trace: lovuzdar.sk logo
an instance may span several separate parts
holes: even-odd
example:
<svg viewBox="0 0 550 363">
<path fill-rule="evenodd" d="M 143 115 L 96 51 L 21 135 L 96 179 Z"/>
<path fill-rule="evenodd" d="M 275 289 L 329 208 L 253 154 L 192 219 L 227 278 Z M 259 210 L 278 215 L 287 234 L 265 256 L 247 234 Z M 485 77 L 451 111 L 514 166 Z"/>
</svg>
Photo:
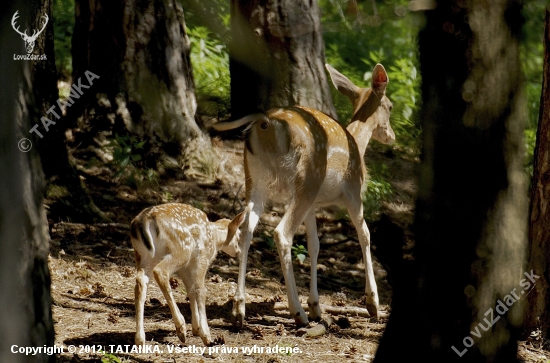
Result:
<svg viewBox="0 0 550 363">
<path fill-rule="evenodd" d="M 25 43 L 25 45 L 27 52 L 27 56 L 18 56 L 14 55 L 14 59 L 32 59 L 45 59 L 45 55 L 39 56 L 31 56 L 35 46 L 35 43 L 38 37 L 45 29 L 49 19 L 47 14 L 44 14 L 43 17 L 45 21 L 42 27 L 39 31 L 36 30 L 35 29 L 30 37 L 27 33 L 27 29 L 23 32 L 19 31 L 19 26 L 16 26 L 16 21 L 19 16 L 17 10 L 12 18 L 11 24 L 14 30 L 19 34 L 20 34 Z"/>
</svg>

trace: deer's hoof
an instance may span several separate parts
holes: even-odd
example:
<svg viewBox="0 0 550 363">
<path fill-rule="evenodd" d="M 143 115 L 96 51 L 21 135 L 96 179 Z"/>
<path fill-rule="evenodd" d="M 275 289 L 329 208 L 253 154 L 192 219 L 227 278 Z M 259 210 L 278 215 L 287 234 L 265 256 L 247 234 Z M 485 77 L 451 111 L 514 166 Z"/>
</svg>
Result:
<svg viewBox="0 0 550 363">
<path fill-rule="evenodd" d="M 378 305 L 374 302 L 366 302 L 366 307 L 368 311 L 372 318 L 378 320 L 379 317 L 378 312 Z"/>
<path fill-rule="evenodd" d="M 310 320 L 317 321 L 319 321 L 321 318 L 321 311 L 320 307 L 319 302 L 315 302 L 311 303 L 308 302 L 309 314 L 308 316 Z"/>
<path fill-rule="evenodd" d="M 239 313 L 235 313 L 231 315 L 231 322 L 233 326 L 240 330 L 243 329 L 244 325 L 244 314 Z"/>
<path fill-rule="evenodd" d="M 186 328 L 183 326 L 176 329 L 176 333 L 178 337 L 182 343 L 185 343 L 186 339 Z"/>
<path fill-rule="evenodd" d="M 145 336 L 144 332 L 143 334 L 136 333 L 135 338 L 135 345 L 140 346 L 145 344 Z"/>
<path fill-rule="evenodd" d="M 207 337 L 201 337 L 201 339 L 203 342 L 204 346 L 208 347 L 213 346 L 215 345 L 210 336 L 205 336 Z"/>
<path fill-rule="evenodd" d="M 295 313 L 293 317 L 294 317 L 295 322 L 298 327 L 303 327 L 308 325 L 309 323 L 308 319 L 305 313 L 305 311 L 301 310 L 303 311 Z"/>
</svg>

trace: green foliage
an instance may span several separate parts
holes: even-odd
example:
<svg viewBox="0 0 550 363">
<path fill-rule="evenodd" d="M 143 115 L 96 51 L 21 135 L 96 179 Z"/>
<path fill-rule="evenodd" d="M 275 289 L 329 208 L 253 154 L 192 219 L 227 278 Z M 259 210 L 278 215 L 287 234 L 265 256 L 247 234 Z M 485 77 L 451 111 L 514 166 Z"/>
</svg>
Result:
<svg viewBox="0 0 550 363">
<path fill-rule="evenodd" d="M 109 353 L 108 353 L 105 351 L 100 352 L 102 353 L 103 357 L 101 357 L 101 363 L 122 363 L 122 361 L 116 355 Z"/>
<path fill-rule="evenodd" d="M 533 175 L 534 152 L 536 144 L 537 130 L 536 126 L 528 128 L 524 131 L 525 136 L 526 150 L 526 156 L 525 167 L 526 171 L 531 178 Z"/>
<path fill-rule="evenodd" d="M 298 261 L 301 265 L 304 262 L 308 254 L 307 248 L 303 245 L 294 245 L 290 248 L 294 259 Z M 265 232 L 262 234 L 262 238 L 265 242 L 270 250 L 275 250 L 276 248 L 272 232 Z"/>
<path fill-rule="evenodd" d="M 295 259 L 299 261 L 301 265 L 305 260 L 308 253 L 308 252 L 305 246 L 301 245 L 293 245 L 291 248 L 292 253 Z"/>
<path fill-rule="evenodd" d="M 200 26 L 192 28 L 188 28 L 187 31 L 191 44 L 191 59 L 196 87 L 196 92 L 199 108 L 199 112 L 215 117 L 219 117 L 229 113 L 230 101 L 230 87 L 229 58 L 227 47 L 214 37 L 207 28 Z"/>
<path fill-rule="evenodd" d="M 205 207 L 203 203 L 196 200 L 193 200 L 191 203 L 193 207 L 202 211 L 204 211 Z"/>
<path fill-rule="evenodd" d="M 172 202 L 174 201 L 174 197 L 171 193 L 166 191 L 162 195 L 162 201 L 165 203 Z"/>
<path fill-rule="evenodd" d="M 191 43 L 191 60 L 196 88 L 196 92 L 199 114 L 217 118 L 226 118 L 230 111 L 230 83 L 228 46 L 230 39 L 230 24 L 229 2 L 220 0 L 208 0 L 204 1 L 194 0 L 189 0 L 182 3 L 186 17 L 186 30 Z"/>
<path fill-rule="evenodd" d="M 186 26 L 192 29 L 198 27 L 203 27 L 209 29 L 211 36 L 217 40 L 224 44 L 228 44 L 230 40 L 230 3 L 226 0 L 186 0 L 181 2 L 185 15 Z"/>
<path fill-rule="evenodd" d="M 270 250 L 275 250 L 276 248 L 275 244 L 274 239 L 271 232 L 267 232 L 267 231 L 262 234 L 262 238 L 265 242 Z"/>
<path fill-rule="evenodd" d="M 293 344 L 284 342 L 280 342 L 276 344 L 278 346 L 280 350 L 279 353 L 279 355 L 284 356 L 288 356 L 288 357 L 292 356 L 292 350 L 296 347 Z M 288 348 L 286 347 L 290 348 L 292 348 L 288 350 L 283 349 L 285 348 Z M 280 348 L 284 348 L 282 349 L 280 349 Z"/>
<path fill-rule="evenodd" d="M 417 78 L 417 69 L 414 60 L 405 58 L 395 60 L 395 64 L 390 66 L 388 71 L 390 80 L 397 85 L 390 96 L 394 106 L 391 116 L 392 123 L 392 127 L 397 135 L 398 143 L 412 149 L 419 148 L 420 140 L 420 128 L 417 124 L 416 119 L 417 111 L 419 110 L 420 84 Z"/>
<path fill-rule="evenodd" d="M 520 49 L 520 57 L 525 78 L 525 91 L 527 99 L 527 123 L 525 133 L 525 139 L 527 152 L 526 159 L 526 170 L 532 177 L 533 169 L 533 163 L 539 112 L 542 81 L 542 75 L 544 51 L 543 43 L 544 27 L 544 10 L 546 5 L 544 1 L 532 1 L 524 3 L 523 13 L 525 21 L 523 37 Z"/>
<path fill-rule="evenodd" d="M 385 180 L 389 177 L 389 172 L 386 164 L 380 163 L 374 163 L 369 169 L 369 178 L 367 182 L 367 187 L 365 195 L 363 199 L 364 211 L 364 216 L 367 221 L 372 221 L 377 220 L 382 208 L 382 203 L 389 201 L 394 192 L 393 188 L 390 183 Z"/>
<path fill-rule="evenodd" d="M 416 37 L 418 31 L 417 18 L 407 11 L 408 2 L 400 0 L 392 2 L 376 2 L 373 9 L 374 2 L 358 2 L 357 12 L 349 11 L 349 2 L 341 0 L 319 0 L 323 13 L 322 24 L 325 31 L 324 36 L 327 62 L 344 74 L 353 82 L 359 86 L 370 87 L 371 71 L 377 63 L 382 63 L 387 70 L 390 80 L 386 93 L 394 105 L 391 117 L 391 123 L 396 135 L 396 145 L 417 154 L 420 147 L 420 129 L 418 123 L 418 112 L 420 108 L 420 88 L 421 80 L 418 73 L 418 63 Z M 333 89 L 333 98 L 340 121 L 345 124 L 351 119 L 352 107 L 348 99 Z"/>
<path fill-rule="evenodd" d="M 71 75 L 72 71 L 71 43 L 75 17 L 75 5 L 74 0 L 54 0 L 53 5 L 54 43 L 56 69 L 58 74 L 61 79 L 69 79 Z"/>
<path fill-rule="evenodd" d="M 146 140 L 139 141 L 136 136 L 131 136 L 127 135 L 123 136 L 116 134 L 114 139 L 110 140 L 107 146 L 113 149 L 113 159 L 112 164 L 115 168 L 116 172 L 114 178 L 119 178 L 124 177 L 127 184 L 138 187 L 145 181 L 157 183 L 158 175 L 153 169 L 148 169 L 142 170 L 137 163 L 143 160 L 142 153 Z"/>
</svg>

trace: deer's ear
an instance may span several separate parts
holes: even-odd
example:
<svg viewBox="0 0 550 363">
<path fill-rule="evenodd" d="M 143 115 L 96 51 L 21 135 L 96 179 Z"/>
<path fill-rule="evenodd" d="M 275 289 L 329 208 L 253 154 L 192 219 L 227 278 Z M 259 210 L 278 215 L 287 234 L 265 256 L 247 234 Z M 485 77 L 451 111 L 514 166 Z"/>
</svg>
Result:
<svg viewBox="0 0 550 363">
<path fill-rule="evenodd" d="M 388 83 L 389 83 L 389 78 L 385 69 L 382 64 L 378 63 L 373 70 L 371 82 L 371 86 L 374 92 L 381 96 L 384 94 Z"/>
<path fill-rule="evenodd" d="M 347 96 L 353 103 L 357 97 L 360 87 L 355 85 L 345 76 L 339 72 L 334 68 L 328 64 L 324 64 L 329 73 L 333 84 L 337 90 Z"/>
</svg>

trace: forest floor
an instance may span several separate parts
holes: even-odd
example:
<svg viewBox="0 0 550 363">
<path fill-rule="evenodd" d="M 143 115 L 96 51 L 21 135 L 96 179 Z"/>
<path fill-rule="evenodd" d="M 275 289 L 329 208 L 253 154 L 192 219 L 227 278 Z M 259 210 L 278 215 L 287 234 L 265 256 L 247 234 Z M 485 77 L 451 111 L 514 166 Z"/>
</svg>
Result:
<svg viewBox="0 0 550 363">
<path fill-rule="evenodd" d="M 149 206 L 169 202 L 188 203 L 205 211 L 212 220 L 223 217 L 231 218 L 242 208 L 244 200 L 244 178 L 241 142 L 215 140 L 215 146 L 223 161 L 218 180 L 210 182 L 194 182 L 173 178 L 136 189 L 112 180 L 113 172 L 105 166 L 88 167 L 89 154 L 72 149 L 71 154 L 95 203 L 114 222 L 105 224 L 84 224 L 49 220 L 52 239 L 49 261 L 52 280 L 53 313 L 57 345 L 67 347 L 59 357 L 62 362 L 306 362 L 369 362 L 373 359 L 388 318 L 377 320 L 351 314 L 333 316 L 335 322 L 324 335 L 314 338 L 303 337 L 286 310 L 274 310 L 274 302 L 288 302 L 278 256 L 270 234 L 285 210 L 276 205 L 266 209 L 254 236 L 248 259 L 246 324 L 243 330 L 237 332 L 229 321 L 238 272 L 237 261 L 220 252 L 207 274 L 207 316 L 212 335 L 225 343 L 203 352 L 204 346 L 199 337 L 192 336 L 190 310 L 184 283 L 175 275 L 171 280 L 174 295 L 188 326 L 187 342 L 183 345 L 177 337 L 169 309 L 157 285 L 150 282 L 145 307 L 145 330 L 147 343 L 155 351 L 143 353 L 131 353 L 135 330 L 134 305 L 135 263 L 129 236 L 129 223 L 140 211 Z M 319 290 L 321 305 L 365 308 L 362 298 L 365 281 L 364 267 L 356 232 L 341 208 L 317 209 L 318 232 L 321 244 L 319 259 Z M 383 204 L 383 213 L 405 233 L 405 252 L 412 243 L 411 227 L 415 192 L 414 160 L 384 153 L 379 150 L 368 150 L 367 166 L 383 162 L 389 170 L 389 180 L 395 192 L 390 200 Z M 376 221 L 368 225 L 372 234 L 374 269 L 380 295 L 380 310 L 389 315 L 392 294 L 386 271 L 376 258 L 376 247 L 381 238 Z M 294 268 L 300 299 L 305 304 L 308 294 L 310 264 L 308 257 L 302 264 L 295 260 Z M 547 363 L 550 353 L 539 349 L 536 341 L 520 343 L 520 357 L 524 362 Z M 295 235 L 295 244 L 306 245 L 303 225 Z M 286 353 L 274 352 L 276 347 L 293 350 Z M 73 354 L 66 351 L 71 345 L 77 349 Z M 54 201 L 46 200 L 47 207 L 53 207 Z M 99 353 L 100 349 L 106 350 L 109 354 Z"/>
</svg>

